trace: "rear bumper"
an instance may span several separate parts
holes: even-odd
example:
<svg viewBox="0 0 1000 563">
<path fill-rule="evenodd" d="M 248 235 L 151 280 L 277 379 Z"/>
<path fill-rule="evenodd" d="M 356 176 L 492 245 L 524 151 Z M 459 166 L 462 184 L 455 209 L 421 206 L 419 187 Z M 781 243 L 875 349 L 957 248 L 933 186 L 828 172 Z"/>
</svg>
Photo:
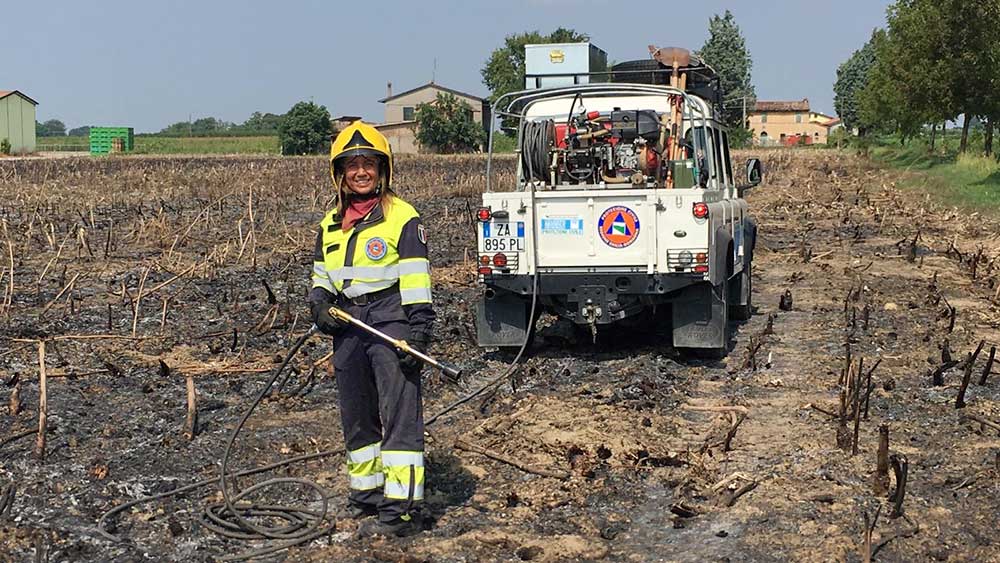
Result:
<svg viewBox="0 0 1000 563">
<path fill-rule="evenodd" d="M 606 325 L 637 315 L 654 306 L 672 301 L 685 288 L 706 282 L 702 274 L 639 274 L 635 273 L 589 274 L 541 274 L 538 281 L 538 300 L 543 307 L 575 323 L 583 325 L 590 324 Z M 496 276 L 485 279 L 486 289 L 484 299 L 489 308 L 491 301 L 508 304 L 514 301 L 530 302 L 534 280 L 530 275 L 512 276 Z"/>
<path fill-rule="evenodd" d="M 546 273 L 539 276 L 538 296 L 571 296 L 575 289 L 585 286 L 597 286 L 607 288 L 610 294 L 662 296 L 706 280 L 703 274 L 666 274 L 620 273 L 609 274 L 605 273 L 566 273 L 554 274 Z M 506 275 L 502 276 L 487 276 L 483 281 L 487 287 L 505 291 L 531 298 L 534 279 L 532 275 Z"/>
</svg>

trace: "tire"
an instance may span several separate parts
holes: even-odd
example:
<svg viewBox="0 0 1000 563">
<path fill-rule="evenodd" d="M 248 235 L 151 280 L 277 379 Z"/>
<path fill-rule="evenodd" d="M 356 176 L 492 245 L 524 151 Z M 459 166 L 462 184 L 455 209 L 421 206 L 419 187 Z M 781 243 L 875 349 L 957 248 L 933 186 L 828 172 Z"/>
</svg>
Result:
<svg viewBox="0 0 1000 563">
<path fill-rule="evenodd" d="M 739 282 L 733 286 L 733 291 L 730 296 L 730 316 L 734 319 L 740 321 L 745 321 L 750 319 L 753 311 L 752 302 L 752 260 L 745 265 L 739 276 Z"/>
</svg>

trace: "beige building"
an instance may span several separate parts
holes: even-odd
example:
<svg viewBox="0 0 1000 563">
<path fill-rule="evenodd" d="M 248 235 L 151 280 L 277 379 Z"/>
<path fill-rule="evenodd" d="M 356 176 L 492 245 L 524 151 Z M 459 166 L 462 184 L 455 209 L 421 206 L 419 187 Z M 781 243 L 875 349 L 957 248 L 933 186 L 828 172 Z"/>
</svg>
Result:
<svg viewBox="0 0 1000 563">
<path fill-rule="evenodd" d="M 416 139 L 416 127 L 415 113 L 417 105 L 435 102 L 438 93 L 450 93 L 470 106 L 473 121 L 482 126 L 484 111 L 488 113 L 488 107 L 482 98 L 455 90 L 431 82 L 393 96 L 391 82 L 387 86 L 387 97 L 380 100 L 385 106 L 385 114 L 384 123 L 375 126 L 389 141 L 395 153 L 410 154 L 421 152 L 431 152 L 425 147 L 421 147 Z"/>
<path fill-rule="evenodd" d="M 749 116 L 749 128 L 754 131 L 754 143 L 761 146 L 792 146 L 798 144 L 826 144 L 830 131 L 840 123 L 839 119 L 810 109 L 808 98 L 800 101 L 758 101 Z"/>
<path fill-rule="evenodd" d="M 17 90 L 9 91 L 0 90 L 0 143 L 5 139 L 11 144 L 11 154 L 22 154 L 36 152 L 36 112 L 35 107 L 38 103 Z"/>
<path fill-rule="evenodd" d="M 356 121 L 362 120 L 362 117 L 358 116 L 352 116 L 344 115 L 331 119 L 332 130 L 331 141 L 335 138 L 337 134 L 351 124 Z"/>
</svg>

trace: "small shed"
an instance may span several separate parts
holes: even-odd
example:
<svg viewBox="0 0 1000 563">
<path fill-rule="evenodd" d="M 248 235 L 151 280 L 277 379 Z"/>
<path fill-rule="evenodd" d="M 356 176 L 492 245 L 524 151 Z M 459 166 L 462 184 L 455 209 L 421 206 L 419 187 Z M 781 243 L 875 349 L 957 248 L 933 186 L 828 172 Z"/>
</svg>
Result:
<svg viewBox="0 0 1000 563">
<path fill-rule="evenodd" d="M 11 144 L 11 154 L 22 154 L 36 152 L 36 110 L 37 102 L 21 92 L 16 90 L 0 90 L 0 143 L 4 138 Z"/>
</svg>

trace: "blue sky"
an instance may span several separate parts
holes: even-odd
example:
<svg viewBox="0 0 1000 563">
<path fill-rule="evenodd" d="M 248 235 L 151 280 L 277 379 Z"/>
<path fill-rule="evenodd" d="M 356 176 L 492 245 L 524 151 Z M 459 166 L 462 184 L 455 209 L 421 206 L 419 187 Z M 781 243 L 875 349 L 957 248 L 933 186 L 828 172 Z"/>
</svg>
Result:
<svg viewBox="0 0 1000 563">
<path fill-rule="evenodd" d="M 140 132 L 156 131 L 173 122 L 208 116 L 241 123 L 254 111 L 282 113 L 297 101 L 310 99 L 327 107 L 333 115 L 350 114 L 381 122 L 387 81 L 397 93 L 430 81 L 473 94 L 487 95 L 478 70 L 507 34 L 537 29 L 546 32 L 560 26 L 584 32 L 616 62 L 647 57 L 646 44 L 700 48 L 707 36 L 707 20 L 714 14 L 732 10 L 754 59 L 753 79 L 759 99 L 810 99 L 813 109 L 831 113 L 836 67 L 867 40 L 873 28 L 884 25 L 888 0 L 776 0 L 750 3 L 731 0 L 620 2 L 600 0 L 513 0 L 501 2 L 427 0 L 422 2 L 289 0 L 284 2 L 209 0 L 71 2 L 67 0 L 12 2 L 5 6 L 0 28 L 4 54 L 0 66 L 0 89 L 19 89 L 39 101 L 38 120 L 61 119 L 70 128 L 86 124 L 134 126 Z"/>
</svg>

